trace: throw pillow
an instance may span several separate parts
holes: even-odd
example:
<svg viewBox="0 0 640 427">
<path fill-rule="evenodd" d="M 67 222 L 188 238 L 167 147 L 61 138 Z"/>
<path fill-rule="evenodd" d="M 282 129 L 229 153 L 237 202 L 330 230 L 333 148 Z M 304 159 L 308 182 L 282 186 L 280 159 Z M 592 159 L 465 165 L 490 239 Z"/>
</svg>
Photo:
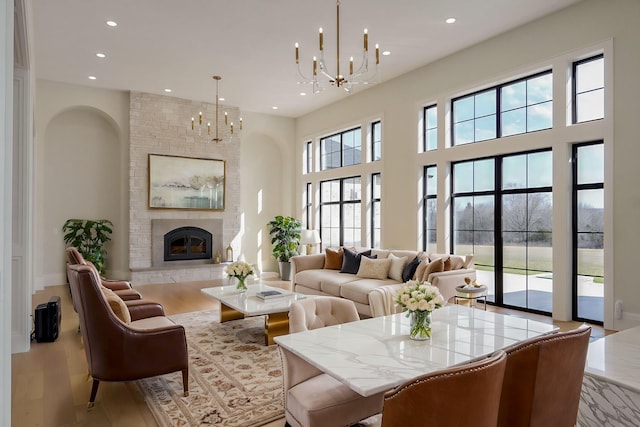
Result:
<svg viewBox="0 0 640 427">
<path fill-rule="evenodd" d="M 427 254 L 423 252 L 422 252 L 418 254 L 418 256 L 421 260 L 422 261 L 418 266 L 415 273 L 414 280 L 416 280 L 420 281 L 429 263 L 429 259 Z"/>
<path fill-rule="evenodd" d="M 417 255 L 411 262 L 407 263 L 402 272 L 402 282 L 406 282 L 410 280 L 414 277 L 416 270 L 419 264 L 421 263 L 421 260 Z"/>
<path fill-rule="evenodd" d="M 391 263 L 388 274 L 388 277 L 395 280 L 399 282 L 403 281 L 402 277 L 404 268 L 407 261 L 407 257 L 397 257 L 390 252 L 387 259 L 391 260 Z"/>
<path fill-rule="evenodd" d="M 106 301 L 114 313 L 123 323 L 127 324 L 131 323 L 131 317 L 128 309 L 126 305 L 122 299 L 110 289 L 105 287 L 101 289 Z"/>
<path fill-rule="evenodd" d="M 444 271 L 444 259 L 440 258 L 429 263 L 422 276 L 420 280 L 424 282 L 429 280 L 429 276 L 433 273 L 440 272 Z"/>
<path fill-rule="evenodd" d="M 451 261 L 450 256 L 447 256 L 442 258 L 444 262 L 444 271 L 448 271 L 452 270 L 452 265 Z"/>
<path fill-rule="evenodd" d="M 454 255 L 452 255 L 448 258 L 450 258 L 451 266 L 451 270 L 457 270 L 462 268 L 464 264 L 464 258 L 460 256 Z"/>
<path fill-rule="evenodd" d="M 380 279 L 382 280 L 387 279 L 392 260 L 387 258 L 388 259 L 371 259 L 365 256 L 360 258 L 361 262 L 359 268 L 357 272 L 357 276 L 363 278 L 376 279 Z"/>
<path fill-rule="evenodd" d="M 344 273 L 357 274 L 360 264 L 360 260 L 363 255 L 371 258 L 377 256 L 371 256 L 371 250 L 365 252 L 359 253 L 347 248 L 343 248 L 343 259 L 341 271 L 339 272 Z"/>
<path fill-rule="evenodd" d="M 325 261 L 324 268 L 327 269 L 339 270 L 342 268 L 343 258 L 343 249 L 336 250 L 329 248 L 325 248 Z"/>
</svg>

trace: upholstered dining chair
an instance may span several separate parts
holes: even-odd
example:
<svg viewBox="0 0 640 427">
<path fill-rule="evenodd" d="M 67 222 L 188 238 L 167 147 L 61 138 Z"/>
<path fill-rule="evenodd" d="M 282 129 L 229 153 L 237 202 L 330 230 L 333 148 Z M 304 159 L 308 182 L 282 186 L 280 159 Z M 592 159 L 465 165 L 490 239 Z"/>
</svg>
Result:
<svg viewBox="0 0 640 427">
<path fill-rule="evenodd" d="M 89 373 L 93 381 L 88 407 L 93 407 L 100 381 L 130 381 L 180 371 L 182 375 L 184 396 L 188 396 L 188 352 L 184 327 L 175 323 L 150 306 L 146 306 L 144 315 L 141 310 L 134 320 L 123 301 L 112 292 L 101 287 L 100 278 L 90 266 L 75 264 L 68 267 L 70 284 L 76 297 L 76 306 L 80 321 L 80 327 Z"/>
<path fill-rule="evenodd" d="M 294 354 L 281 347 L 284 369 L 284 388 L 286 425 L 296 427 L 332 427 L 350 425 L 381 412 L 384 392 L 368 397 L 363 397 L 331 376 L 319 370 Z M 353 301 L 335 297 L 312 297 L 294 302 L 290 307 L 289 318 L 290 334 L 360 320 Z"/>
<path fill-rule="evenodd" d="M 382 427 L 465 427 L 469 426 L 480 427 L 495 427 L 498 416 L 502 383 L 506 362 L 506 354 L 501 350 L 486 358 L 478 361 L 423 375 L 387 392 L 384 397 L 384 405 L 382 413 Z"/>
<path fill-rule="evenodd" d="M 100 279 L 103 286 L 112 290 L 125 301 L 141 299 L 141 294 L 133 289 L 130 282 L 122 280 L 107 279 L 99 275 L 98 271 L 94 264 L 84 258 L 77 248 L 73 247 L 66 247 L 66 255 L 67 263 L 72 265 L 77 264 L 82 265 L 86 265 L 94 269 L 96 274 Z M 72 294 L 72 300 L 73 298 L 73 292 Z"/>
<path fill-rule="evenodd" d="M 507 362 L 503 384 L 498 422 L 498 427 L 573 427 L 576 423 L 591 328 L 584 325 L 574 330 L 545 335 L 527 340 L 506 349 Z"/>
</svg>

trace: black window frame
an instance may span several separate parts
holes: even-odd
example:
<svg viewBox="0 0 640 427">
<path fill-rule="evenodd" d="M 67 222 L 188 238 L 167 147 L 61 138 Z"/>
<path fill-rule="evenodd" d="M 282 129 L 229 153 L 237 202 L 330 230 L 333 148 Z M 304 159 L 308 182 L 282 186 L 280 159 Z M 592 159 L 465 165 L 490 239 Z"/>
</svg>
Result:
<svg viewBox="0 0 640 427">
<path fill-rule="evenodd" d="M 382 158 L 382 127 L 381 120 L 378 120 L 371 123 L 371 162 L 380 161 Z M 380 158 L 376 158 L 376 148 L 378 145 L 380 152 Z"/>
<path fill-rule="evenodd" d="M 593 119 L 582 121 L 578 121 L 578 105 L 577 100 L 578 96 L 577 87 L 577 76 L 578 68 L 580 65 L 602 59 L 603 61 L 603 68 L 604 66 L 604 54 L 602 53 L 597 55 L 577 61 L 573 62 L 572 67 L 572 106 L 571 110 L 572 118 L 572 124 L 588 123 L 589 122 L 604 119 L 604 115 L 600 118 Z M 604 81 L 603 86 L 600 88 L 590 90 L 589 92 L 592 92 L 596 90 L 601 90 L 606 91 L 606 86 Z M 586 93 L 588 92 L 582 92 L 579 94 Z"/>
<path fill-rule="evenodd" d="M 423 228 L 424 232 L 422 241 L 423 251 L 428 251 L 428 237 L 430 229 L 437 234 L 437 216 L 436 219 L 435 227 L 430 227 L 430 223 L 428 219 L 429 216 L 428 211 L 428 204 L 430 200 L 435 200 L 437 204 L 437 165 L 432 164 L 423 166 L 423 202 L 422 200 L 423 208 Z M 436 190 L 434 194 L 429 194 L 428 180 L 429 176 L 429 170 L 434 170 L 436 175 Z M 436 246 L 437 244 L 437 237 L 436 239 Z"/>
<path fill-rule="evenodd" d="M 381 193 L 376 198 L 375 189 L 375 177 L 377 176 L 380 181 L 380 187 L 382 187 L 381 172 L 371 173 L 371 247 L 380 247 L 380 241 L 376 245 L 375 236 L 376 225 L 375 216 L 375 209 L 376 203 L 380 209 L 381 203 Z M 381 220 L 378 228 L 380 231 L 380 239 L 381 241 Z M 380 221 L 382 216 L 380 211 Z"/>
<path fill-rule="evenodd" d="M 313 146 L 312 141 L 308 141 L 306 144 L 306 174 L 309 174 L 313 172 L 313 150 L 312 152 Z"/>
<path fill-rule="evenodd" d="M 352 128 L 325 136 L 320 139 L 320 170 L 323 171 L 341 168 L 356 165 L 362 164 L 362 126 L 357 126 Z M 344 142 L 344 135 L 357 130 L 361 131 L 360 132 L 360 157 L 356 163 L 345 165 L 344 158 L 345 153 Z M 326 167 L 325 160 L 325 141 L 335 138 L 335 137 L 339 137 L 340 141 L 340 146 L 339 150 L 340 154 L 340 165 L 333 167 Z M 337 151 L 332 151 L 333 154 Z"/>
<path fill-rule="evenodd" d="M 320 211 L 320 223 L 318 228 L 321 236 L 321 240 L 323 240 L 323 245 L 330 247 L 331 243 L 324 243 L 322 217 L 323 219 L 323 210 L 325 206 L 339 205 L 339 239 L 338 246 L 344 246 L 344 206 L 348 204 L 360 204 L 360 208 L 362 208 L 362 191 L 360 194 L 361 196 L 359 200 L 349 200 L 345 201 L 344 192 L 344 181 L 351 179 L 359 179 L 362 186 L 362 175 L 354 175 L 345 177 L 338 178 L 320 181 L 320 201 L 319 205 Z M 336 182 L 334 181 L 339 181 L 339 200 L 337 201 L 323 202 L 322 197 L 323 193 L 323 189 L 322 187 L 323 183 Z M 360 226 L 361 236 L 362 234 L 362 220 Z M 362 246 L 362 238 L 360 237 L 360 246 Z"/>
<path fill-rule="evenodd" d="M 437 150 L 437 135 L 436 136 L 436 147 L 432 149 L 429 149 L 428 144 L 428 132 L 435 129 L 437 134 L 438 124 L 437 117 L 437 104 L 433 104 L 424 107 L 423 110 L 423 152 L 433 151 Z M 430 128 L 428 125 L 428 121 L 427 119 L 429 110 L 435 110 L 436 118 L 436 126 Z"/>
<path fill-rule="evenodd" d="M 458 146 L 471 144 L 496 139 L 505 138 L 510 136 L 527 134 L 547 130 L 553 128 L 553 121 L 551 127 L 530 131 L 525 130 L 523 133 L 511 134 L 507 136 L 503 136 L 502 125 L 502 120 L 501 116 L 503 112 L 501 106 L 502 106 L 501 89 L 523 81 L 531 80 L 545 75 L 549 75 L 553 76 L 553 70 L 550 69 L 517 79 L 457 97 L 451 99 L 450 137 L 452 146 Z M 480 95 L 493 91 L 495 96 L 495 121 L 495 138 L 476 140 L 475 135 L 475 124 L 474 127 L 474 140 L 463 144 L 456 144 L 455 133 L 455 125 L 463 122 L 454 122 L 455 114 L 455 102 L 463 99 Z M 491 115 L 477 116 L 474 113 L 474 117 L 464 121 L 475 121 L 480 118 L 487 117 Z M 554 100 L 552 96 L 551 100 L 544 102 L 551 102 L 553 107 Z M 527 103 L 524 108 L 529 106 Z"/>
</svg>

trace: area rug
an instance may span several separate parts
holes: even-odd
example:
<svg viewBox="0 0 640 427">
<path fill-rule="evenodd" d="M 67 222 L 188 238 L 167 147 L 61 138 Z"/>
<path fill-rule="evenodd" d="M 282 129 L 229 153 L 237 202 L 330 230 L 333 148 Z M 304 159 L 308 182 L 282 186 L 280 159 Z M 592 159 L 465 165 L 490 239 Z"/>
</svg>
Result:
<svg viewBox="0 0 640 427">
<path fill-rule="evenodd" d="M 215 310 L 174 315 L 170 319 L 185 326 L 189 353 L 189 397 L 183 397 L 181 372 L 136 381 L 152 413 L 161 427 L 186 426 L 259 426 L 284 416 L 282 362 L 276 345 L 264 346 L 264 317 L 257 317 L 219 323 L 219 312 Z"/>
</svg>

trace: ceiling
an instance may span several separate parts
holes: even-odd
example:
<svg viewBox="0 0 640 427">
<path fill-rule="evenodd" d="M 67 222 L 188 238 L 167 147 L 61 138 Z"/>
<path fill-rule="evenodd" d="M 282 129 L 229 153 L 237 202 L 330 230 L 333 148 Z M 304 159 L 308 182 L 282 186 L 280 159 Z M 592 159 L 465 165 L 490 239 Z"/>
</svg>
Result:
<svg viewBox="0 0 640 427">
<path fill-rule="evenodd" d="M 36 78 L 109 89 L 152 93 L 214 103 L 215 96 L 214 74 L 222 76 L 220 87 L 221 104 L 236 106 L 242 110 L 293 117 L 298 117 L 348 96 L 345 91 L 331 87 L 319 94 L 313 94 L 309 85 L 299 85 L 293 45 L 299 41 L 301 62 L 307 75 L 311 72 L 311 62 L 318 49 L 318 28 L 323 27 L 327 66 L 335 68 L 336 44 L 336 2 L 332 0 L 32 0 Z M 367 27 L 371 49 L 377 43 L 392 54 L 381 57 L 379 81 L 383 82 L 496 35 L 571 5 L 577 0 L 341 0 L 340 11 L 342 70 L 348 68 L 348 56 L 360 57 L 362 49 L 362 30 Z M 444 23 L 449 16 L 458 19 L 453 25 Z M 117 27 L 106 26 L 106 20 L 117 21 Z M 95 57 L 98 52 L 106 54 L 106 58 Z M 360 86 L 353 91 L 366 90 L 366 86 Z"/>
</svg>

